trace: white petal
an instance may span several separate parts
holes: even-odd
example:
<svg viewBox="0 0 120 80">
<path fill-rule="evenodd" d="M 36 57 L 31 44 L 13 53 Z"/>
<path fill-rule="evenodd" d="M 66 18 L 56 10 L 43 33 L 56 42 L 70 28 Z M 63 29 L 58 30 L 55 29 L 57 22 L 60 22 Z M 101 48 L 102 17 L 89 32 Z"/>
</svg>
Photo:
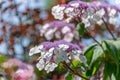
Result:
<svg viewBox="0 0 120 80">
<path fill-rule="evenodd" d="M 79 8 L 79 3 L 72 3 L 74 4 L 69 4 L 72 6 L 77 8 L 78 6 Z"/>
<path fill-rule="evenodd" d="M 97 14 L 95 14 L 94 13 L 93 18 L 95 21 L 96 22 L 100 20 L 102 18 Z"/>
<path fill-rule="evenodd" d="M 115 24 L 116 20 L 115 18 L 109 18 L 109 23 L 111 24 Z"/>
<path fill-rule="evenodd" d="M 66 8 L 64 12 L 68 15 L 66 16 L 72 17 L 75 13 L 74 12 L 74 8 L 70 7 L 68 8 Z"/>
<path fill-rule="evenodd" d="M 49 71 L 53 71 L 58 65 L 54 63 L 52 63 Z"/>
<path fill-rule="evenodd" d="M 48 71 L 50 70 L 48 70 L 51 66 L 49 62 L 45 67 L 45 70 Z"/>
<path fill-rule="evenodd" d="M 66 61 L 68 58 L 67 53 L 65 51 L 58 49 L 57 49 L 55 53 L 56 53 L 56 54 L 54 58 L 55 62 L 58 63 L 62 61 Z"/>
<path fill-rule="evenodd" d="M 32 55 L 42 52 L 38 49 L 38 46 L 31 48 L 29 54 L 29 56 L 33 56 Z"/>
<path fill-rule="evenodd" d="M 53 35 L 54 31 L 54 30 L 51 29 L 49 30 L 45 33 L 45 37 L 47 40 L 51 40 L 53 38 L 54 34 Z"/>
<path fill-rule="evenodd" d="M 45 63 L 43 59 L 40 59 L 40 60 L 36 65 L 37 68 L 41 71 L 44 67 Z"/>
<path fill-rule="evenodd" d="M 64 18 L 64 15 L 63 11 L 65 8 L 66 7 L 62 7 L 58 5 L 56 7 L 55 5 L 52 9 L 52 13 L 55 18 L 61 20 Z"/>
<path fill-rule="evenodd" d="M 69 27 L 67 26 L 66 26 L 62 28 L 62 33 L 64 34 L 71 31 Z"/>
<path fill-rule="evenodd" d="M 68 33 L 64 36 L 64 40 L 68 42 L 72 42 L 74 37 L 74 34 L 72 33 Z"/>
<path fill-rule="evenodd" d="M 97 20 L 97 24 L 102 25 L 103 23 L 102 19 L 101 21 L 100 19 L 98 22 Z"/>
<path fill-rule="evenodd" d="M 56 33 L 55 31 L 55 36 L 58 40 L 59 39 L 61 38 L 61 33 L 58 31 Z"/>
<path fill-rule="evenodd" d="M 65 51 L 66 50 L 70 47 L 69 46 L 64 44 L 62 44 L 58 45 L 59 48 Z"/>
<path fill-rule="evenodd" d="M 96 12 L 97 16 L 98 14 L 101 19 L 104 15 L 105 13 L 105 10 L 103 8 Z"/>
<path fill-rule="evenodd" d="M 89 7 L 88 9 L 87 7 L 87 12 L 90 16 L 94 14 L 95 10 L 93 8 Z"/>
<path fill-rule="evenodd" d="M 114 17 L 117 12 L 115 9 L 110 9 L 109 13 L 107 14 L 111 17 Z"/>
<path fill-rule="evenodd" d="M 79 40 L 79 35 L 78 31 L 74 31 L 73 33 L 76 40 Z"/>
<path fill-rule="evenodd" d="M 49 51 L 50 53 L 54 53 L 53 52 L 55 48 L 53 47 L 54 48 L 50 48 Z"/>
</svg>

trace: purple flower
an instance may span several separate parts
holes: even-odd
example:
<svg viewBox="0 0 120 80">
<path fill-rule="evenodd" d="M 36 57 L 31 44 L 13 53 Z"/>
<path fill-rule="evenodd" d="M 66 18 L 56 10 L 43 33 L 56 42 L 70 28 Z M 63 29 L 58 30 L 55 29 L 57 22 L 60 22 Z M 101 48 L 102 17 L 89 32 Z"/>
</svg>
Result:
<svg viewBox="0 0 120 80">
<path fill-rule="evenodd" d="M 44 36 L 46 40 L 57 40 L 64 39 L 66 41 L 71 42 L 75 40 L 79 40 L 79 35 L 77 31 L 76 30 L 75 25 L 68 23 L 64 21 L 55 21 L 48 23 L 43 26 L 40 30 L 40 34 L 43 38 Z"/>
<path fill-rule="evenodd" d="M 27 67 L 27 69 L 19 68 L 15 73 L 13 77 L 14 77 L 14 80 L 30 80 L 32 78 L 33 74 L 33 67 L 30 65 L 25 66 Z"/>
<path fill-rule="evenodd" d="M 58 40 L 60 41 L 48 42 L 43 42 L 42 44 L 31 49 L 29 54 L 30 56 L 37 53 L 41 53 L 41 56 L 39 57 L 39 61 L 36 66 L 38 66 L 36 67 L 40 70 L 44 69 L 48 72 L 51 72 L 52 71 L 58 66 L 59 62 L 63 62 L 64 61 L 69 62 L 70 58 L 72 60 L 76 58 L 76 59 L 80 59 L 82 62 L 86 62 L 86 58 L 84 56 L 82 52 L 82 49 L 78 46 L 74 44 L 67 42 L 63 40 Z M 77 58 L 76 56 L 77 54 Z M 82 61 L 83 60 L 85 61 Z"/>
<path fill-rule="evenodd" d="M 33 77 L 34 73 L 33 66 L 25 63 L 17 59 L 13 58 L 14 59 L 10 59 L 2 64 L 2 66 L 5 70 L 8 75 L 14 80 L 29 80 Z M 8 71 L 8 72 L 7 73 L 7 71 Z"/>
<path fill-rule="evenodd" d="M 109 17 L 111 21 L 111 18 L 115 17 L 118 11 L 119 13 L 120 9 L 120 8 L 119 8 L 115 6 L 110 5 L 102 2 L 97 1 L 95 2 L 90 2 L 76 1 L 72 1 L 67 4 L 54 6 L 52 9 L 52 13 L 55 18 L 58 19 L 62 20 L 64 17 L 64 15 L 67 15 L 68 18 L 74 19 L 78 21 L 82 20 L 81 21 L 86 24 L 84 25 L 87 27 L 96 23 L 100 24 L 102 18 L 106 16 L 107 18 Z M 61 13 L 59 15 L 59 12 L 63 12 Z M 62 6 L 62 10 L 61 8 Z"/>
<path fill-rule="evenodd" d="M 9 60 L 3 63 L 2 67 L 4 68 L 8 68 L 17 67 L 21 65 L 22 63 L 23 62 L 17 59 L 13 58 L 14 59 L 9 59 Z"/>
</svg>

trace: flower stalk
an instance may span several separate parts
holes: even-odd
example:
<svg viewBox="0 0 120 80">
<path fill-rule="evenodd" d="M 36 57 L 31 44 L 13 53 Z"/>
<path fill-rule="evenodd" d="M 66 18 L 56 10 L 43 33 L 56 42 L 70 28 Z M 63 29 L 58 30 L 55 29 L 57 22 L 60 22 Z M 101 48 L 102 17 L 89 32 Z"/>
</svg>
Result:
<svg viewBox="0 0 120 80">
<path fill-rule="evenodd" d="M 63 63 L 73 74 L 77 75 L 82 78 L 86 80 L 90 80 L 89 79 L 83 76 L 77 72 L 76 72 L 71 68 L 70 68 L 68 64 L 64 61 Z"/>
<path fill-rule="evenodd" d="M 106 28 L 114 40 L 116 40 L 115 36 L 113 34 L 109 28 L 108 24 L 105 22 L 104 18 L 102 18 L 103 22 L 104 23 Z"/>
</svg>

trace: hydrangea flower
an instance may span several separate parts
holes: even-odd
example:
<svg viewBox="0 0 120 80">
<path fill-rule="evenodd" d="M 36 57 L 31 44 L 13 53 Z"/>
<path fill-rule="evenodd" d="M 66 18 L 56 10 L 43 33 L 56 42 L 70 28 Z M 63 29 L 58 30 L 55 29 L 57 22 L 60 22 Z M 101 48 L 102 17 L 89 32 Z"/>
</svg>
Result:
<svg viewBox="0 0 120 80">
<path fill-rule="evenodd" d="M 75 28 L 76 27 L 72 24 L 68 23 L 64 21 L 55 21 L 48 23 L 41 27 L 40 32 L 40 34 L 43 38 L 44 36 L 46 40 L 56 40 L 63 39 L 68 42 L 71 42 L 75 40 L 79 40 L 79 34 Z"/>
<path fill-rule="evenodd" d="M 10 79 L 17 80 L 29 80 L 33 78 L 34 72 L 33 66 L 25 63 L 17 59 L 13 58 L 14 59 L 10 59 L 2 64 L 3 69 L 5 69 L 6 73 L 12 78 Z M 8 72 L 7 73 L 7 71 L 8 71 Z"/>
<path fill-rule="evenodd" d="M 17 67 L 23 64 L 22 61 L 21 61 L 17 59 L 13 58 L 14 59 L 10 59 L 2 64 L 2 67 L 7 68 Z"/>
<path fill-rule="evenodd" d="M 74 44 L 67 42 L 63 40 L 58 40 L 60 41 L 48 42 L 44 42 L 40 45 L 35 47 L 30 50 L 29 55 L 32 56 L 34 54 L 40 53 L 41 55 L 38 60 L 40 61 L 36 64 L 36 67 L 40 70 L 45 69 L 47 72 L 48 73 L 52 71 L 57 67 L 60 62 L 64 62 L 64 61 L 68 63 L 70 62 L 68 61 L 76 58 L 79 58 L 81 61 L 85 63 L 86 61 L 86 59 L 82 52 L 82 49 L 78 46 Z M 77 57 L 75 56 L 78 55 Z"/>
<path fill-rule="evenodd" d="M 109 16 L 110 20 L 112 20 L 111 18 L 115 17 L 118 11 L 119 13 L 120 9 L 114 6 L 106 4 L 106 3 L 101 2 L 97 1 L 91 2 L 87 3 L 89 2 L 77 1 L 72 1 L 67 4 L 60 5 L 58 6 L 57 4 L 57 9 L 60 10 L 62 6 L 63 9 L 60 11 L 63 12 L 59 15 L 58 16 L 59 12 L 54 8 L 56 7 L 55 5 L 52 9 L 52 12 L 53 16 L 57 19 L 64 19 L 65 14 L 68 18 L 70 18 L 74 19 L 78 21 L 83 21 L 81 22 L 85 23 L 85 25 L 86 27 L 92 25 L 96 23 L 100 23 L 104 15 L 105 16 L 108 18 Z M 55 17 L 56 16 L 58 17 Z"/>
<path fill-rule="evenodd" d="M 26 68 L 27 69 L 20 68 L 16 71 L 13 77 L 14 77 L 14 80 L 30 80 L 34 74 L 33 73 L 34 70 L 32 66 L 31 65 L 27 65 Z"/>
<path fill-rule="evenodd" d="M 65 7 L 63 7 L 65 6 L 61 7 L 58 5 L 52 8 L 53 11 L 52 14 L 56 16 L 53 16 L 57 19 L 62 20 L 64 15 L 63 12 L 63 11 Z"/>
</svg>

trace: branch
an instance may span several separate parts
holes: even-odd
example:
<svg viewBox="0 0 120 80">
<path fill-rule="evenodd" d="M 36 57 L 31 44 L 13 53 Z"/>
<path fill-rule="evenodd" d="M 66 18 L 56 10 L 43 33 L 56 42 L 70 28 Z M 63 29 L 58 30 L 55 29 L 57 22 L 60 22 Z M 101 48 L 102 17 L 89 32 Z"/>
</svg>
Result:
<svg viewBox="0 0 120 80">
<path fill-rule="evenodd" d="M 109 28 L 108 24 L 105 22 L 104 18 L 102 18 L 103 22 L 104 22 L 105 26 L 110 34 L 113 38 L 115 41 L 116 39 L 115 37 Z"/>
<path fill-rule="evenodd" d="M 101 44 L 101 43 L 96 40 L 89 32 L 85 27 L 85 30 L 92 39 L 101 47 L 104 52 L 104 49 Z"/>
<path fill-rule="evenodd" d="M 72 68 L 70 68 L 68 64 L 64 61 L 63 63 L 73 74 L 77 75 L 86 80 L 90 80 L 89 79 L 85 77 L 80 74 L 75 72 Z"/>
<path fill-rule="evenodd" d="M 101 46 L 100 42 L 97 41 L 89 32 L 85 27 L 85 30 L 92 39 Z"/>
</svg>

